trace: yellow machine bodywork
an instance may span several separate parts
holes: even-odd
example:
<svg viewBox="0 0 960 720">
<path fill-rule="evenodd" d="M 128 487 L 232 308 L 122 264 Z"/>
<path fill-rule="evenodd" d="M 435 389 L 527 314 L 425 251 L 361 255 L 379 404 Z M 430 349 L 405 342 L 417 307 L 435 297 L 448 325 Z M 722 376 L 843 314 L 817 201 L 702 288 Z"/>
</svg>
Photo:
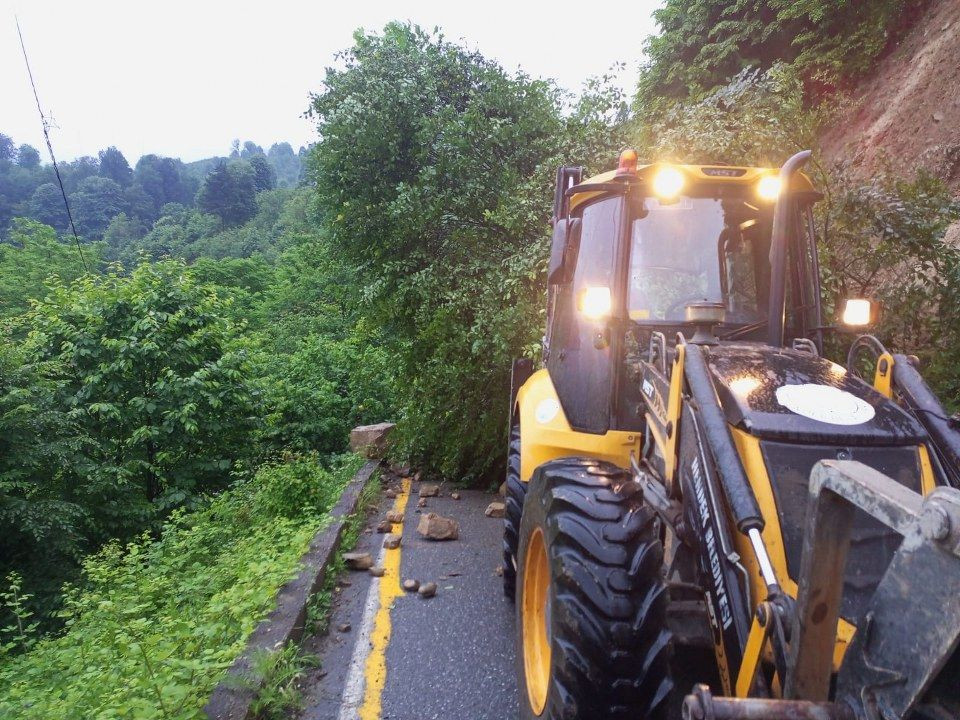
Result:
<svg viewBox="0 0 960 720">
<path fill-rule="evenodd" d="M 547 370 L 541 369 L 534 373 L 517 391 L 516 410 L 521 426 L 521 480 L 528 483 L 536 468 L 550 460 L 571 456 L 596 458 L 629 470 L 631 453 L 638 457 L 642 454 L 643 435 L 634 432 L 610 431 L 602 435 L 575 431 L 568 423 Z M 763 512 L 765 525 L 762 535 L 778 578 L 786 592 L 796 598 L 798 588 L 795 581 L 789 576 L 783 539 L 771 483 L 757 438 L 731 426 L 730 431 L 747 475 Z M 756 663 L 769 650 L 756 619 L 752 627 L 743 662 L 736 677 L 727 666 L 721 646 L 717 646 L 719 670 L 727 694 L 747 698 Z M 755 605 L 763 599 L 766 591 L 761 574 L 745 536 L 737 534 L 734 540 L 739 554 L 751 578 L 751 599 Z M 683 346 L 678 348 L 678 361 L 672 365 L 669 399 L 664 410 L 666 417 L 676 428 L 680 413 L 683 366 Z M 651 436 L 664 460 L 669 476 L 678 466 L 676 432 L 665 438 L 652 431 Z M 838 624 L 833 664 L 838 669 L 857 628 L 842 618 Z M 923 494 L 930 492 L 936 484 L 927 448 L 921 445 L 917 448 L 922 472 Z M 878 390 L 883 391 L 885 379 L 877 378 Z M 667 483 L 672 484 L 673 478 L 668 476 Z"/>
<path fill-rule="evenodd" d="M 521 481 L 528 482 L 536 468 L 544 463 L 558 458 L 571 456 L 590 457 L 611 462 L 621 467 L 630 468 L 630 452 L 638 453 L 642 443 L 642 435 L 632 432 L 610 431 L 603 435 L 579 432 L 571 428 L 565 416 L 547 369 L 541 369 L 533 374 L 517 392 L 517 406 L 521 428 Z"/>
</svg>

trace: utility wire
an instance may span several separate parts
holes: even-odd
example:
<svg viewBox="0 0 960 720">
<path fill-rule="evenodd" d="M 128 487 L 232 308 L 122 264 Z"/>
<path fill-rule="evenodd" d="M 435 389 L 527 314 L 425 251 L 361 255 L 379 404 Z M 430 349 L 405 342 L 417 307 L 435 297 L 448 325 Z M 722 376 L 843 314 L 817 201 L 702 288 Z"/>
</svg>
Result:
<svg viewBox="0 0 960 720">
<path fill-rule="evenodd" d="M 29 62 L 18 18 L 15 15 L 15 20 L 22 51 L 28 74 L 37 106 L 47 147 L 61 192 L 70 226 L 84 270 L 89 271 L 82 248 L 81 242 L 76 229 L 68 200 L 61 177 L 49 133 L 50 123 L 43 112 Z"/>
</svg>

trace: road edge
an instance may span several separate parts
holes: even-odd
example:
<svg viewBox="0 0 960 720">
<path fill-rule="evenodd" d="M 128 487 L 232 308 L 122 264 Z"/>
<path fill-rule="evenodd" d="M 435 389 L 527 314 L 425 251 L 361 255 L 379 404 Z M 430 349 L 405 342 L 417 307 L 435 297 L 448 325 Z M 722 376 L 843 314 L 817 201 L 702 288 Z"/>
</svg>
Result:
<svg viewBox="0 0 960 720">
<path fill-rule="evenodd" d="M 262 678 L 252 678 L 249 673 L 250 659 L 257 652 L 278 650 L 291 642 L 298 642 L 303 637 L 308 603 L 315 593 L 321 590 L 330 564 L 336 557 L 349 516 L 355 512 L 363 490 L 375 475 L 379 465 L 378 460 L 369 460 L 360 468 L 347 485 L 330 513 L 331 522 L 319 530 L 311 541 L 308 550 L 300 559 L 301 572 L 278 590 L 274 608 L 249 636 L 244 650 L 217 685 L 203 709 L 209 720 L 249 720 L 250 707 L 262 686 Z"/>
</svg>

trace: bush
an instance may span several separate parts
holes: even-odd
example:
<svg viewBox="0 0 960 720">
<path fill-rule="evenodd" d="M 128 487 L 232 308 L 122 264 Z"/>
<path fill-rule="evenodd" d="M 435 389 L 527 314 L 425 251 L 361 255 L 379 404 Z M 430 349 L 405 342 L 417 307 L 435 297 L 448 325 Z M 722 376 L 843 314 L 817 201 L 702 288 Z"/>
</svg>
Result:
<svg viewBox="0 0 960 720">
<path fill-rule="evenodd" d="M 271 608 L 276 589 L 295 574 L 298 560 L 351 476 L 363 462 L 357 455 L 336 459 L 328 470 L 312 456 L 261 469 L 253 478 L 220 495 L 204 509 L 190 513 L 176 512 L 164 526 L 159 539 L 144 535 L 125 546 L 113 542 L 84 562 L 83 583 L 67 590 L 62 613 L 66 630 L 61 636 L 42 638 L 28 653 L 0 659 L 0 716 L 15 718 L 126 718 L 171 720 L 202 717 L 201 709 L 218 681 L 244 647 L 248 635 Z"/>
<path fill-rule="evenodd" d="M 234 465 L 250 455 L 255 426 L 248 363 L 239 328 L 227 320 L 228 306 L 213 287 L 202 284 L 179 262 L 138 266 L 128 277 L 116 269 L 104 276 L 85 275 L 69 284 L 53 279 L 45 297 L 16 322 L 27 337 L 21 348 L 6 348 L 0 358 L 0 577 L 13 568 L 22 573 L 30 593 L 36 596 L 38 615 L 48 621 L 58 587 L 75 569 L 80 558 L 111 538 L 128 539 L 145 530 L 154 530 L 173 508 L 193 505 L 201 496 L 226 488 Z"/>
</svg>

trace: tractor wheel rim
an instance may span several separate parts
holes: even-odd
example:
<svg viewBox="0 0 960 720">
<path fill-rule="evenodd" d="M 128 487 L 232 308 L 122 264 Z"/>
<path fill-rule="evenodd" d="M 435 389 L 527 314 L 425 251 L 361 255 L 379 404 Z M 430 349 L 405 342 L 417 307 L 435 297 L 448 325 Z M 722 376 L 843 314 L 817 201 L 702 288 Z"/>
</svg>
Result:
<svg viewBox="0 0 960 720">
<path fill-rule="evenodd" d="M 523 579 L 522 629 L 525 678 L 529 703 L 535 715 L 541 715 L 546 704 L 551 662 L 551 649 L 549 625 L 550 615 L 550 575 L 543 533 L 538 527 L 533 531 L 528 545 L 524 567 Z"/>
</svg>

